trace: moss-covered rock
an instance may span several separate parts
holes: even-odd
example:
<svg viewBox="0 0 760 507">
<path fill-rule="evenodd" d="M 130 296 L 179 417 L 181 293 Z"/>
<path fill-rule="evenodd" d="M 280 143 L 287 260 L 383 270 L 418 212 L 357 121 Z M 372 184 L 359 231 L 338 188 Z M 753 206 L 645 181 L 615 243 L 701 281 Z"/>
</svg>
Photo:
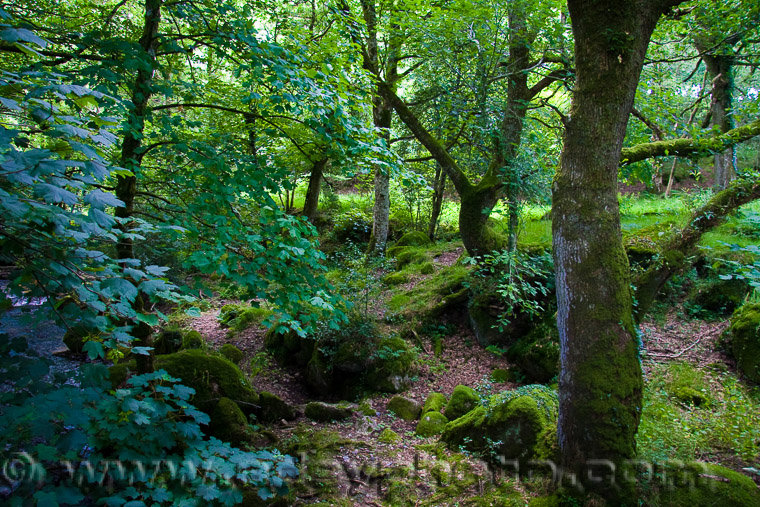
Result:
<svg viewBox="0 0 760 507">
<path fill-rule="evenodd" d="M 385 444 L 393 444 L 398 442 L 402 439 L 398 434 L 389 428 L 385 428 L 378 436 L 378 441 Z"/>
<path fill-rule="evenodd" d="M 238 348 L 231 344 L 223 344 L 219 351 L 226 358 L 232 362 L 237 365 L 242 361 L 243 357 L 243 353 Z"/>
<path fill-rule="evenodd" d="M 373 417 L 377 415 L 377 412 L 371 405 L 368 401 L 363 401 L 365 402 L 360 403 L 358 407 L 357 411 L 363 415 L 369 417 Z"/>
<path fill-rule="evenodd" d="M 400 396 L 395 396 L 387 403 L 387 409 L 406 421 L 412 421 L 417 419 L 421 416 L 422 408 L 416 401 Z"/>
<path fill-rule="evenodd" d="M 660 252 L 655 243 L 647 241 L 637 241 L 639 242 L 630 243 L 626 245 L 625 249 L 631 266 L 638 266 L 642 268 L 648 267 Z"/>
<path fill-rule="evenodd" d="M 230 304 L 222 306 L 218 319 L 223 327 L 227 327 L 233 331 L 238 332 L 242 331 L 253 325 L 260 325 L 264 320 L 272 315 L 272 311 L 265 308 L 254 307 L 244 304 Z"/>
<path fill-rule="evenodd" d="M 352 416 L 353 412 L 352 407 L 340 404 L 330 404 L 322 402 L 311 402 L 306 405 L 305 412 L 306 417 L 318 422 L 325 422 L 345 420 Z"/>
<path fill-rule="evenodd" d="M 200 350 L 193 349 L 162 356 L 157 356 L 154 363 L 156 370 L 164 369 L 169 375 L 182 379 L 182 384 L 195 389 L 195 394 L 191 400 L 194 405 L 200 409 L 209 413 L 213 410 L 218 400 L 225 397 L 237 402 L 244 414 L 250 414 L 258 404 L 258 397 L 249 384 L 237 366 L 225 358 L 213 355 L 209 355 Z"/>
<path fill-rule="evenodd" d="M 420 231 L 412 231 L 404 234 L 397 240 L 394 246 L 425 246 L 432 245 L 433 243 L 428 236 L 424 233 Z"/>
<path fill-rule="evenodd" d="M 687 404 L 698 406 L 709 405 L 710 399 L 706 394 L 691 387 L 685 386 L 679 386 L 673 389 L 673 395 L 679 400 Z"/>
<path fill-rule="evenodd" d="M 397 252 L 395 257 L 396 261 L 396 269 L 400 270 L 411 264 L 421 264 L 430 260 L 430 258 L 427 252 L 423 250 L 414 248 L 406 248 Z"/>
<path fill-rule="evenodd" d="M 468 413 L 479 405 L 480 399 L 477 393 L 469 386 L 459 385 L 455 387 L 450 399 L 446 405 L 444 413 L 448 419 L 452 421 L 457 419 Z"/>
<path fill-rule="evenodd" d="M 507 350 L 506 356 L 522 374 L 524 381 L 532 383 L 548 383 L 559 374 L 559 334 L 556 327 L 556 323 L 549 318 L 545 321 L 538 323 L 528 334 L 520 338 L 511 346 Z"/>
<path fill-rule="evenodd" d="M 296 418 L 297 414 L 295 409 L 279 397 L 266 391 L 261 391 L 259 394 L 259 419 L 265 422 L 269 422 L 285 420 L 292 420 Z"/>
<path fill-rule="evenodd" d="M 445 407 L 447 403 L 447 399 L 443 394 L 435 392 L 431 392 L 426 399 L 423 406 L 423 413 L 427 413 L 432 411 L 439 412 Z"/>
<path fill-rule="evenodd" d="M 437 411 L 432 411 L 428 412 L 425 412 L 421 417 L 415 431 L 417 435 L 424 437 L 429 437 L 442 433 L 448 422 L 448 420 L 444 415 Z"/>
<path fill-rule="evenodd" d="M 184 333 L 182 344 L 182 350 L 199 349 L 206 349 L 207 345 L 202 335 L 198 331 L 194 330 L 190 330 Z"/>
<path fill-rule="evenodd" d="M 326 396 L 330 393 L 332 385 L 332 375 L 330 370 L 319 349 L 315 348 L 311 359 L 306 366 L 305 375 L 306 384 L 313 392 L 319 395 Z"/>
<path fill-rule="evenodd" d="M 395 272 L 384 276 L 382 280 L 385 284 L 390 286 L 399 285 L 409 282 L 410 278 L 408 273 L 404 272 Z"/>
<path fill-rule="evenodd" d="M 743 302 L 749 290 L 748 284 L 743 280 L 736 279 L 724 280 L 719 280 L 712 279 L 704 281 L 698 281 L 694 286 L 690 292 L 687 303 L 692 313 L 701 314 L 706 313 L 716 315 L 729 315 L 737 309 Z"/>
<path fill-rule="evenodd" d="M 682 466 L 672 467 L 665 471 L 665 487 L 657 487 L 655 497 L 649 499 L 651 505 L 665 505 L 673 507 L 704 507 L 720 505 L 722 507 L 760 506 L 760 491 L 750 478 L 721 466 L 707 463 L 689 463 Z"/>
<path fill-rule="evenodd" d="M 304 367 L 308 364 L 312 357 L 315 349 L 316 340 L 310 337 L 301 337 L 294 331 L 282 325 L 274 325 L 265 333 L 264 340 L 265 347 L 269 350 L 280 365 L 290 365 L 300 367 Z"/>
<path fill-rule="evenodd" d="M 456 450 L 461 447 L 490 456 L 502 457 L 507 460 L 517 460 L 524 461 L 539 457 L 544 458 L 553 454 L 556 445 L 552 440 L 557 438 L 551 430 L 556 424 L 558 402 L 556 393 L 542 385 L 524 386 L 516 391 L 506 391 L 490 398 L 488 407 L 479 406 L 458 419 L 448 422 L 440 439 Z"/>
<path fill-rule="evenodd" d="M 494 369 L 491 374 L 491 380 L 496 383 L 504 383 L 508 382 L 513 381 L 513 375 L 509 370 L 505 369 Z"/>
<path fill-rule="evenodd" d="M 746 304 L 735 312 L 731 320 L 731 327 L 726 331 L 725 340 L 730 346 L 730 350 L 735 358 L 739 369 L 746 377 L 756 383 L 760 383 L 760 303 Z"/>
<path fill-rule="evenodd" d="M 234 446 L 240 446 L 249 441 L 248 426 L 246 416 L 235 402 L 228 398 L 222 397 L 210 415 L 209 429 L 209 433 L 220 440 L 227 442 Z"/>
<path fill-rule="evenodd" d="M 499 317 L 494 313 L 493 306 L 487 296 L 479 295 L 471 299 L 468 311 L 470 325 L 477 341 L 483 347 L 495 344 L 502 344 L 506 342 L 508 338 L 503 331 L 499 330 Z"/>
<path fill-rule="evenodd" d="M 183 335 L 181 330 L 177 328 L 170 328 L 162 331 L 153 342 L 154 352 L 157 355 L 171 354 L 177 352 L 182 348 L 183 342 Z"/>
<path fill-rule="evenodd" d="M 431 274 L 435 272 L 435 268 L 432 262 L 428 261 L 421 264 L 420 263 L 418 270 L 420 274 Z"/>
<path fill-rule="evenodd" d="M 399 337 L 385 337 L 380 341 L 375 352 L 371 355 L 371 360 L 365 380 L 366 386 L 373 390 L 382 392 L 397 393 L 407 389 L 411 383 L 414 367 L 415 354 L 406 341 Z"/>
</svg>

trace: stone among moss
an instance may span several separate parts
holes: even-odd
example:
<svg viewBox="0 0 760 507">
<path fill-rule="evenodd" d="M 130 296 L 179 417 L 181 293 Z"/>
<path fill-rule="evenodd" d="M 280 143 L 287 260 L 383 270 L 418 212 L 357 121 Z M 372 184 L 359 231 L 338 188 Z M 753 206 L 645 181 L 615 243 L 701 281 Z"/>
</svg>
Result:
<svg viewBox="0 0 760 507">
<path fill-rule="evenodd" d="M 447 418 L 452 421 L 458 419 L 472 410 L 479 405 L 480 398 L 476 392 L 470 387 L 462 385 L 455 386 L 455 388 L 448 403 L 447 404 L 444 412 Z"/>
<path fill-rule="evenodd" d="M 305 375 L 306 384 L 314 393 L 324 396 L 330 394 L 332 383 L 332 375 L 319 349 L 315 348 L 312 358 L 306 366 Z"/>
<path fill-rule="evenodd" d="M 402 272 L 394 272 L 396 273 L 391 273 L 383 277 L 382 281 L 387 285 L 393 286 L 394 285 L 400 285 L 409 282 L 410 278 L 408 273 Z"/>
<path fill-rule="evenodd" d="M 559 374 L 559 336 L 555 322 L 540 322 L 526 335 L 520 338 L 511 346 L 507 350 L 506 357 L 512 362 L 522 375 L 525 381 L 531 383 L 548 383 Z"/>
<path fill-rule="evenodd" d="M 504 383 L 512 381 L 513 377 L 512 373 L 506 369 L 494 369 L 491 374 L 491 380 L 496 383 Z"/>
<path fill-rule="evenodd" d="M 398 434 L 389 428 L 385 428 L 378 437 L 378 441 L 387 444 L 391 444 L 399 442 L 401 438 Z"/>
<path fill-rule="evenodd" d="M 425 401 L 423 407 L 423 413 L 425 414 L 432 411 L 439 412 L 446 406 L 447 401 L 445 396 L 440 393 L 433 392 L 428 395 Z"/>
<path fill-rule="evenodd" d="M 300 337 L 296 332 L 281 325 L 275 325 L 266 332 L 264 338 L 265 347 L 271 352 L 280 365 L 291 365 L 300 367 L 304 367 L 308 364 L 312 357 L 316 343 L 314 339 L 307 337 Z"/>
<path fill-rule="evenodd" d="M 429 261 L 430 258 L 427 252 L 423 250 L 415 248 L 405 248 L 397 253 L 395 257 L 396 259 L 396 269 L 400 270 L 409 265 L 414 264 L 421 264 Z"/>
<path fill-rule="evenodd" d="M 297 414 L 294 408 L 279 397 L 266 391 L 259 392 L 259 419 L 265 422 L 272 422 L 284 420 L 292 420 L 296 418 Z"/>
<path fill-rule="evenodd" d="M 444 415 L 437 411 L 431 411 L 423 414 L 415 430 L 416 434 L 425 437 L 433 436 L 442 433 L 448 422 L 448 420 Z"/>
<path fill-rule="evenodd" d="M 397 393 L 407 389 L 411 383 L 415 354 L 406 341 L 399 337 L 387 337 L 380 340 L 374 353 L 365 380 L 366 386 L 373 390 L 382 392 Z"/>
<path fill-rule="evenodd" d="M 194 330 L 190 330 L 185 333 L 183 337 L 182 346 L 182 350 L 197 349 L 205 349 L 206 345 L 205 341 L 203 337 L 198 331 Z"/>
<path fill-rule="evenodd" d="M 708 396 L 696 389 L 686 386 L 679 386 L 673 389 L 673 395 L 682 402 L 696 406 L 708 405 L 710 400 Z"/>
<path fill-rule="evenodd" d="M 760 303 L 743 305 L 734 315 L 731 320 L 731 325 L 726 334 L 726 338 L 731 347 L 731 351 L 737 362 L 737 366 L 746 377 L 756 383 L 760 383 Z"/>
<path fill-rule="evenodd" d="M 245 443 L 249 440 L 247 417 L 243 413 L 238 405 L 232 400 L 226 397 L 222 397 L 210 415 L 209 429 L 209 433 L 218 439 L 238 447 Z"/>
<path fill-rule="evenodd" d="M 424 233 L 420 231 L 412 231 L 406 233 L 399 238 L 393 246 L 425 246 L 432 245 L 433 243 L 428 236 Z"/>
<path fill-rule="evenodd" d="M 224 344 L 220 349 L 220 353 L 226 358 L 232 362 L 237 365 L 242 361 L 243 357 L 243 353 L 238 348 L 231 344 Z"/>
<path fill-rule="evenodd" d="M 666 486 L 658 489 L 655 499 L 650 500 L 650 505 L 666 505 L 672 507 L 708 507 L 718 505 L 726 507 L 760 506 L 760 490 L 750 478 L 734 471 L 718 465 L 695 462 L 676 467 L 674 466 L 665 471 Z M 660 482 L 659 478 L 654 481 Z"/>
<path fill-rule="evenodd" d="M 213 355 L 209 355 L 200 350 L 182 350 L 178 353 L 155 357 L 155 370 L 164 369 L 169 375 L 182 379 L 182 384 L 195 389 L 195 394 L 191 400 L 196 407 L 209 413 L 214 409 L 218 400 L 223 397 L 229 398 L 237 403 L 245 414 L 250 414 L 258 404 L 258 397 L 248 383 L 243 374 L 237 366 L 225 358 Z"/>
<path fill-rule="evenodd" d="M 729 315 L 737 309 L 743 302 L 750 288 L 744 280 L 734 279 L 728 280 L 712 279 L 704 281 L 701 280 L 696 283 L 689 296 L 688 301 L 691 307 L 692 312 L 697 313 L 707 312 L 717 315 Z"/>
<path fill-rule="evenodd" d="M 377 411 L 373 408 L 368 401 L 365 401 L 360 404 L 358 408 L 358 412 L 365 416 L 369 417 L 373 417 L 377 415 Z"/>
<path fill-rule="evenodd" d="M 395 413 L 399 417 L 407 421 L 412 421 L 418 419 L 422 411 L 420 404 L 413 400 L 400 396 L 395 396 L 387 403 L 387 409 Z"/>
<path fill-rule="evenodd" d="M 475 449 L 480 450 L 485 448 L 485 436 L 484 429 L 487 418 L 487 413 L 485 407 L 478 406 L 461 417 L 450 421 L 446 426 L 441 436 L 441 440 L 446 443 L 449 447 L 455 450 L 465 446 L 470 449 Z"/>
<path fill-rule="evenodd" d="M 253 325 L 260 325 L 266 318 L 271 316 L 273 312 L 269 309 L 253 307 L 246 305 L 224 305 L 221 310 L 219 320 L 223 327 L 227 327 L 236 332 L 242 331 Z"/>
<path fill-rule="evenodd" d="M 182 348 L 183 340 L 182 330 L 176 328 L 164 329 L 153 342 L 154 352 L 157 355 L 163 355 L 177 352 Z"/>
<path fill-rule="evenodd" d="M 420 265 L 418 269 L 419 273 L 424 274 L 431 274 L 435 272 L 435 269 L 433 263 L 429 261 L 428 261 L 421 264 Z"/>
<path fill-rule="evenodd" d="M 353 415 L 353 411 L 350 406 L 343 405 L 339 404 L 335 405 L 322 402 L 311 402 L 306 405 L 305 412 L 306 417 L 318 422 L 325 422 L 338 421 L 347 419 Z"/>
</svg>

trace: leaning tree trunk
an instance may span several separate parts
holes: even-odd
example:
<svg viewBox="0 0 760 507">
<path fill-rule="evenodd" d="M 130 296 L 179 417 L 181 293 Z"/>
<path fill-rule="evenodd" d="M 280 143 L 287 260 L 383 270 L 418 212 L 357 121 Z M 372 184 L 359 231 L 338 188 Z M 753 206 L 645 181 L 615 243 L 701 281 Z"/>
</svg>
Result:
<svg viewBox="0 0 760 507">
<path fill-rule="evenodd" d="M 575 43 L 576 85 L 559 168 L 553 187 L 553 253 L 555 261 L 561 365 L 559 384 L 559 409 L 558 436 L 563 464 L 577 473 L 592 460 L 609 460 L 616 462 L 635 457 L 635 437 L 640 419 L 643 383 L 633 318 L 628 262 L 622 242 L 617 193 L 617 178 L 622 144 L 647 46 L 658 18 L 667 6 L 677 2 L 633 0 L 568 0 Z"/>
<path fill-rule="evenodd" d="M 145 65 L 141 65 L 135 80 L 132 96 L 133 107 L 128 118 L 128 127 L 124 135 L 120 160 L 120 165 L 133 173 L 129 176 L 121 176 L 117 177 L 116 192 L 117 198 L 124 202 L 124 206 L 116 208 L 115 215 L 122 220 L 122 227 L 125 231 L 131 226 L 128 222 L 133 216 L 135 198 L 137 194 L 137 177 L 140 165 L 143 132 L 149 99 L 152 95 L 152 80 L 155 64 L 158 41 L 157 36 L 161 13 L 162 0 L 146 0 L 143 32 L 139 42 L 140 47 L 144 53 Z M 151 327 L 143 322 L 136 323 L 132 331 L 134 346 L 149 347 L 151 343 Z M 122 260 L 134 258 L 134 244 L 131 238 L 121 237 L 117 245 L 117 259 Z M 137 368 L 141 374 L 153 371 L 152 355 L 137 354 L 136 358 Z M 133 304 L 133 309 L 139 313 L 144 310 L 143 296 L 139 293 Z"/>
<path fill-rule="evenodd" d="M 320 194 L 321 182 L 325 167 L 329 159 L 325 157 L 313 162 L 313 163 L 309 179 L 309 183 L 306 194 L 303 211 L 303 216 L 313 223 L 317 214 Z"/>
</svg>

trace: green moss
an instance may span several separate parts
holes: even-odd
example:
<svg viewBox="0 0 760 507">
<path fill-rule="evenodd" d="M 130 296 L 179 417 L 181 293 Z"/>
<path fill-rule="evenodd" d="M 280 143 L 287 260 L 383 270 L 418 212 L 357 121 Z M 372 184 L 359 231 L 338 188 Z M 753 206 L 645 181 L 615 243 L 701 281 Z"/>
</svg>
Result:
<svg viewBox="0 0 760 507">
<path fill-rule="evenodd" d="M 234 446 L 240 446 L 249 441 L 250 437 L 248 433 L 248 425 L 246 417 L 236 403 L 232 400 L 226 397 L 222 397 L 210 415 L 209 430 L 211 435 Z"/>
<path fill-rule="evenodd" d="M 517 340 L 514 344 L 507 349 L 507 358 L 512 361 L 527 382 L 536 383 L 548 383 L 559 374 L 559 336 L 554 319 L 549 320 L 539 323 L 526 335 Z"/>
<path fill-rule="evenodd" d="M 396 273 L 391 273 L 383 277 L 382 281 L 387 285 L 398 285 L 403 284 L 409 282 L 410 278 L 408 273 L 404 272 L 394 272 Z"/>
<path fill-rule="evenodd" d="M 413 248 L 410 247 L 396 253 L 396 266 L 397 270 L 400 270 L 406 266 L 412 264 L 421 264 L 430 260 L 429 254 L 423 249 Z"/>
<path fill-rule="evenodd" d="M 368 401 L 363 401 L 358 407 L 357 411 L 365 416 L 370 417 L 377 416 L 377 411 L 372 407 Z"/>
<path fill-rule="evenodd" d="M 441 436 L 441 440 L 453 449 L 457 450 L 462 446 L 466 446 L 470 449 L 475 449 L 482 450 L 485 446 L 485 434 L 483 429 L 485 425 L 487 417 L 486 409 L 482 406 L 478 406 L 461 417 L 450 421 L 446 426 Z"/>
<path fill-rule="evenodd" d="M 155 355 L 163 355 L 177 352 L 182 348 L 183 342 L 183 338 L 182 331 L 177 328 L 170 328 L 162 331 L 154 341 L 153 345 Z"/>
<path fill-rule="evenodd" d="M 410 384 L 416 355 L 406 341 L 399 337 L 385 337 L 378 343 L 376 351 L 372 354 L 370 367 L 365 377 L 365 383 L 367 387 L 375 391 L 396 393 L 405 390 Z"/>
<path fill-rule="evenodd" d="M 726 334 L 726 340 L 730 345 L 732 354 L 736 358 L 738 366 L 743 375 L 754 382 L 760 383 L 760 303 L 747 304 L 737 310 L 731 320 L 731 325 Z"/>
<path fill-rule="evenodd" d="M 171 376 L 182 379 L 182 384 L 195 389 L 195 394 L 191 401 L 201 410 L 209 412 L 215 407 L 216 401 L 223 397 L 227 397 L 238 403 L 242 411 L 247 414 L 251 413 L 258 402 L 258 397 L 236 365 L 224 358 L 217 356 L 207 355 L 202 350 L 183 350 L 178 353 L 155 357 L 155 370 L 163 369 Z"/>
<path fill-rule="evenodd" d="M 435 272 L 435 269 L 433 263 L 428 261 L 421 264 L 419 266 L 418 270 L 420 274 L 431 274 Z"/>
<path fill-rule="evenodd" d="M 223 344 L 219 351 L 226 358 L 232 362 L 237 365 L 242 361 L 243 357 L 243 353 L 238 348 L 231 344 Z"/>
<path fill-rule="evenodd" d="M 353 410 L 348 406 L 339 404 L 337 405 L 320 402 L 311 402 L 306 405 L 305 412 L 306 417 L 318 422 L 326 422 L 343 420 L 347 419 L 353 415 Z"/>
<path fill-rule="evenodd" d="M 661 472 L 662 476 L 652 482 L 666 482 L 664 487 L 655 488 L 655 494 L 647 493 L 649 505 L 666 505 L 674 507 L 705 507 L 719 505 L 723 507 L 739 507 L 760 505 L 760 491 L 750 478 L 721 466 L 705 463 L 689 463 L 681 467 L 671 466 Z"/>
<path fill-rule="evenodd" d="M 479 405 L 480 398 L 472 388 L 462 385 L 457 385 L 454 390 L 449 401 L 446 405 L 444 413 L 449 420 L 455 420 L 461 417 Z"/>
<path fill-rule="evenodd" d="M 440 412 L 446 405 L 447 401 L 445 396 L 440 393 L 433 392 L 428 395 L 425 401 L 423 407 L 423 413 L 427 413 L 431 411 Z"/>
<path fill-rule="evenodd" d="M 735 311 L 743 302 L 748 293 L 750 288 L 744 280 L 733 279 L 729 280 L 718 280 L 713 279 L 705 281 L 700 280 L 696 283 L 690 292 L 688 299 L 687 304 L 691 313 L 701 315 L 707 312 L 707 316 L 714 315 L 729 315 Z"/>
<path fill-rule="evenodd" d="M 189 330 L 184 334 L 182 344 L 182 350 L 195 349 L 206 349 L 207 347 L 206 343 L 202 335 L 198 331 L 194 330 Z"/>
<path fill-rule="evenodd" d="M 395 396 L 387 403 L 387 409 L 406 421 L 412 421 L 417 419 L 420 417 L 422 410 L 420 404 L 413 400 L 400 396 Z"/>
<path fill-rule="evenodd" d="M 266 422 L 278 422 L 282 420 L 291 420 L 295 419 L 297 415 L 295 409 L 279 397 L 266 391 L 259 392 L 259 419 Z"/>
<path fill-rule="evenodd" d="M 135 361 L 129 361 L 115 364 L 109 368 L 109 378 L 113 389 L 117 389 L 123 386 L 129 376 L 136 371 L 136 365 Z"/>
<path fill-rule="evenodd" d="M 497 435 L 499 443 L 498 450 L 499 454 L 509 460 L 518 459 L 528 459 L 534 457 L 536 453 L 535 449 L 540 435 L 550 423 L 544 412 L 539 406 L 536 400 L 529 396 L 520 396 L 493 409 L 489 415 L 487 423 L 491 435 Z"/>
<path fill-rule="evenodd" d="M 398 434 L 389 428 L 385 428 L 378 436 L 378 441 L 385 444 L 393 444 L 398 442 L 402 439 Z"/>
<path fill-rule="evenodd" d="M 255 308 L 246 306 L 242 311 L 232 318 L 227 320 L 226 323 L 227 327 L 236 332 L 242 331 L 254 325 L 260 325 L 274 313 L 271 310 L 263 308 Z"/>
<path fill-rule="evenodd" d="M 282 365 L 292 365 L 301 367 L 305 367 L 312 357 L 316 342 L 313 338 L 307 337 L 301 337 L 294 331 L 284 326 L 276 324 L 266 331 L 264 338 L 264 342 L 266 349 L 272 353 L 278 363 Z"/>
<path fill-rule="evenodd" d="M 442 433 L 448 422 L 448 420 L 444 415 L 437 411 L 430 411 L 424 413 L 420 419 L 415 431 L 417 435 L 424 437 L 429 437 Z"/>
<path fill-rule="evenodd" d="M 396 294 L 387 302 L 388 309 L 393 312 L 398 312 L 404 308 L 408 306 L 412 299 L 409 295 L 405 294 Z"/>
<path fill-rule="evenodd" d="M 306 382 L 310 389 L 318 394 L 323 395 L 329 394 L 332 386 L 332 375 L 323 357 L 318 348 L 315 348 L 312 358 L 306 366 L 305 375 Z"/>
<path fill-rule="evenodd" d="M 509 370 L 505 369 L 494 369 L 491 374 L 491 380 L 495 383 L 504 383 L 509 382 L 513 380 L 513 374 Z"/>
<path fill-rule="evenodd" d="M 420 231 L 412 231 L 408 232 L 401 236 L 394 246 L 423 246 L 432 245 L 432 242 L 426 234 Z"/>
<path fill-rule="evenodd" d="M 697 406 L 706 406 L 711 404 L 712 398 L 708 382 L 706 381 L 704 373 L 698 368 L 686 362 L 675 362 L 667 365 L 667 379 L 665 385 L 668 394 L 685 403 Z"/>
</svg>

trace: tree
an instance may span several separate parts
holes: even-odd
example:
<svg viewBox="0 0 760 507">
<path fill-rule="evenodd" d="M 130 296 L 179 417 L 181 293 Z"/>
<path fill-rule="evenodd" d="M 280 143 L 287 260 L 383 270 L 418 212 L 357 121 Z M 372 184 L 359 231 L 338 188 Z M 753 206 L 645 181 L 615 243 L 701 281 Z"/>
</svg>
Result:
<svg viewBox="0 0 760 507">
<path fill-rule="evenodd" d="M 558 311 L 557 316 L 561 353 L 558 436 L 563 461 L 571 470 L 578 470 L 591 460 L 605 459 L 617 462 L 634 457 L 636 452 L 635 436 L 640 418 L 643 386 L 638 342 L 634 325 L 628 263 L 622 243 L 617 194 L 617 178 L 622 144 L 650 37 L 660 17 L 680 2 L 676 0 L 640 1 L 570 0 L 568 4 L 575 43 L 575 67 L 576 79 L 570 116 L 567 124 L 560 164 L 553 186 L 553 254 L 555 262 Z"/>
</svg>

